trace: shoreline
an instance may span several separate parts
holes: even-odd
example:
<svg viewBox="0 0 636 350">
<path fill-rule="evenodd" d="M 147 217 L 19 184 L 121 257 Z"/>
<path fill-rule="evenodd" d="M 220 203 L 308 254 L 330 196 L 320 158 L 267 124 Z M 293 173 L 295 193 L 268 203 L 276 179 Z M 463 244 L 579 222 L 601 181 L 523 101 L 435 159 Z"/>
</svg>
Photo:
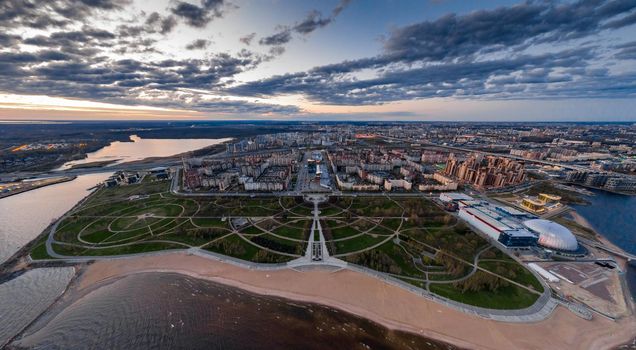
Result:
<svg viewBox="0 0 636 350">
<path fill-rule="evenodd" d="M 614 243 L 598 231 L 587 219 L 577 212 L 575 208 L 572 208 L 569 213 L 572 217 L 574 221 L 578 224 L 591 230 L 595 233 L 595 237 L 601 244 L 606 246 L 615 251 L 620 252 L 627 253 L 626 251 Z M 627 259 L 613 254 L 607 253 L 616 259 L 621 263 L 621 267 L 625 270 L 627 263 Z"/>
<path fill-rule="evenodd" d="M 73 175 L 69 176 L 62 176 L 55 180 L 48 183 L 23 189 L 18 190 L 3 194 L 0 194 L 0 199 L 6 198 L 24 193 L 49 186 L 67 182 L 75 180 L 77 177 L 76 175 Z"/>
<path fill-rule="evenodd" d="M 332 271 L 317 270 L 300 272 L 295 270 L 261 271 L 250 270 L 196 256 L 180 252 L 156 257 L 139 257 L 115 261 L 98 261 L 81 270 L 76 290 L 80 291 L 111 279 L 139 273 L 160 272 L 178 273 L 227 285 L 258 294 L 279 297 L 302 302 L 315 303 L 338 309 L 369 320 L 393 330 L 403 331 L 453 344 L 460 347 L 487 349 L 531 348 L 553 349 L 566 348 L 609 349 L 632 340 L 636 332 L 636 320 L 633 315 L 614 322 L 600 318 L 589 321 L 583 320 L 559 305 L 547 320 L 531 323 L 508 323 L 489 320 L 466 314 L 433 301 L 427 300 L 409 292 L 358 272 L 348 270 Z"/>
<path fill-rule="evenodd" d="M 98 168 L 105 167 L 109 165 L 113 164 L 122 160 L 123 159 L 114 159 L 112 160 L 93 161 L 93 162 L 75 164 L 64 170 L 74 170 L 83 169 Z"/>
</svg>

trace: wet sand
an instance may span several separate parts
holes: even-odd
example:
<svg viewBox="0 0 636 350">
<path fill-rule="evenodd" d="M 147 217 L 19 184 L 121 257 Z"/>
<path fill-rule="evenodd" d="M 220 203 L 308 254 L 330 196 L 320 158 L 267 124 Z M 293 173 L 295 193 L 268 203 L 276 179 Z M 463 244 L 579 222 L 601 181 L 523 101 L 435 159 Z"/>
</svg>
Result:
<svg viewBox="0 0 636 350">
<path fill-rule="evenodd" d="M 184 253 L 168 253 L 160 255 L 97 262 L 87 267 L 80 276 L 78 288 L 83 289 L 105 280 L 142 272 L 174 272 L 205 279 L 236 287 L 259 294 L 281 297 L 299 301 L 317 303 L 340 309 L 373 321 L 392 329 L 406 331 L 454 344 L 461 347 L 485 349 L 611 349 L 632 339 L 636 334 L 636 318 L 632 315 L 615 322 L 597 316 L 591 321 L 583 320 L 564 308 L 558 307 L 549 319 L 534 323 L 506 323 L 487 320 L 460 312 L 358 272 L 344 270 L 333 272 L 319 270 L 300 272 L 294 270 L 256 271 Z"/>
</svg>

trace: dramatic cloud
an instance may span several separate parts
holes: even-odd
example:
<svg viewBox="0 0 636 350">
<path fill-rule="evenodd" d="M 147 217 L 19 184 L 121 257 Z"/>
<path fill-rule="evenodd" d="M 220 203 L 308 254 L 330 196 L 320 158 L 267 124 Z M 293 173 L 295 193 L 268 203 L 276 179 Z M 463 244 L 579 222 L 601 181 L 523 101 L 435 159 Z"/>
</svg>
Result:
<svg viewBox="0 0 636 350">
<path fill-rule="evenodd" d="M 122 25 L 118 27 L 119 36 L 127 36 L 132 37 L 144 34 L 150 34 L 159 33 L 164 35 L 172 31 L 172 29 L 176 26 L 177 22 L 174 16 L 170 16 L 162 17 L 158 12 L 153 12 L 148 17 L 143 25 L 132 26 L 130 25 Z"/>
<path fill-rule="evenodd" d="M 256 35 L 256 33 L 251 33 L 249 34 L 244 36 L 239 39 L 240 42 L 246 45 L 250 45 Z"/>
<path fill-rule="evenodd" d="M 270 55 L 273 56 L 273 57 L 282 55 L 285 51 L 285 48 L 282 46 L 273 46 L 275 47 L 271 47 L 269 51 Z"/>
<path fill-rule="evenodd" d="M 592 57 L 589 48 L 534 56 L 524 55 L 516 58 L 487 61 L 438 64 L 415 69 L 401 70 L 387 72 L 373 79 L 362 80 L 347 79 L 339 75 L 335 76 L 331 73 L 338 70 L 332 66 L 324 68 L 320 67 L 308 72 L 275 77 L 257 82 L 240 86 L 232 89 L 234 93 L 258 96 L 301 93 L 315 101 L 333 104 L 375 104 L 398 100 L 435 97 L 464 96 L 476 97 L 486 95 L 502 98 L 515 86 L 521 84 L 550 84 L 570 82 L 575 76 L 571 73 L 561 73 L 559 69 L 577 67 L 585 68 L 585 60 Z M 545 92 L 545 94 L 559 93 L 559 89 Z M 587 73 L 584 68 L 578 75 Z"/>
<path fill-rule="evenodd" d="M 450 14 L 435 21 L 427 21 L 395 29 L 386 41 L 384 46 L 387 55 L 404 61 L 425 59 L 430 60 L 439 60 L 470 55 L 492 49 L 512 48 L 521 44 L 553 42 L 579 38 L 599 31 L 604 22 L 632 10 L 636 9 L 636 2 L 632 0 L 599 1 L 595 0 L 584 0 L 573 3 L 560 5 L 546 2 L 526 3 L 510 7 L 504 7 L 489 11 L 484 10 L 461 16 Z M 623 20 L 610 22 L 609 26 L 614 29 L 630 24 L 625 19 L 636 15 L 636 12 L 625 16 Z"/>
<path fill-rule="evenodd" d="M 223 78 L 228 78 L 258 65 L 263 58 L 244 51 L 238 57 L 227 54 L 217 54 L 205 59 L 166 60 L 145 62 L 131 59 L 112 61 L 102 58 L 85 59 L 79 56 L 60 53 L 49 50 L 42 50 L 34 53 L 0 53 L 0 70 L 4 78 L 0 83 L 0 90 L 31 94 L 45 94 L 53 96 L 83 98 L 115 103 L 133 104 L 137 103 L 154 104 L 143 97 L 151 91 L 178 91 L 182 89 L 201 89 L 214 90 Z"/>
<path fill-rule="evenodd" d="M 332 18 L 334 18 L 338 16 L 351 2 L 353 0 L 341 0 L 337 6 L 333 9 L 332 14 Z"/>
<path fill-rule="evenodd" d="M 529 2 L 514 6 L 473 12 L 462 16 L 450 14 L 433 21 L 427 21 L 394 29 L 384 41 L 384 52 L 377 56 L 318 67 L 306 72 L 282 75 L 233 87 L 231 93 L 263 97 L 288 94 L 301 94 L 318 103 L 345 105 L 375 104 L 401 100 L 436 97 L 480 98 L 527 98 L 592 96 L 599 97 L 615 96 L 626 97 L 636 94 L 636 83 L 632 74 L 612 75 L 604 68 L 592 68 L 592 62 L 600 59 L 601 51 L 593 47 L 542 54 L 523 54 L 526 49 L 535 45 L 563 45 L 578 39 L 587 38 L 604 30 L 612 30 L 632 24 L 636 11 L 636 2 L 629 0 L 599 1 L 594 0 L 584 0 L 570 3 Z M 319 15 L 314 13 L 301 23 L 278 34 L 279 41 L 268 38 L 266 43 L 279 44 L 289 41 L 291 31 L 310 31 L 324 24 Z M 631 43 L 618 47 L 614 58 L 629 59 L 636 57 L 636 45 Z M 370 70 L 375 72 L 374 78 L 359 79 L 357 73 Z M 495 58 L 503 54 L 505 59 Z"/>
<path fill-rule="evenodd" d="M 162 34 L 166 34 L 172 31 L 172 29 L 176 26 L 177 22 L 175 18 L 173 16 L 169 16 L 162 19 L 161 18 L 159 32 Z"/>
<path fill-rule="evenodd" d="M 310 12 L 304 20 L 298 23 L 293 27 L 294 31 L 301 34 L 306 35 L 314 31 L 319 28 L 324 27 L 332 22 L 332 18 L 323 18 L 321 13 L 315 10 Z"/>
<path fill-rule="evenodd" d="M 41 29 L 52 27 L 64 27 L 76 21 L 82 20 L 98 11 L 107 10 L 119 10 L 130 2 L 129 0 L 50 0 L 46 1 L 28 0 L 2 0 L 0 3 L 0 27 L 10 28 L 27 27 Z"/>
<path fill-rule="evenodd" d="M 615 47 L 620 50 L 616 53 L 615 57 L 619 59 L 625 59 L 636 60 L 636 41 L 635 41 L 624 44 L 615 46 Z"/>
<path fill-rule="evenodd" d="M 201 6 L 195 5 L 187 2 L 177 1 L 176 6 L 171 9 L 172 13 L 177 16 L 184 19 L 189 26 L 200 28 L 204 27 L 212 20 L 223 16 L 223 12 L 224 0 L 201 0 Z"/>
<path fill-rule="evenodd" d="M 627 15 L 619 19 L 606 23 L 603 27 L 603 28 L 607 28 L 616 29 L 631 25 L 636 24 L 636 12 Z M 628 7 L 627 5 L 624 7 Z"/>
<path fill-rule="evenodd" d="M 186 108 L 201 111 L 210 111 L 218 113 L 239 114 L 246 114 L 250 115 L 259 114 L 292 114 L 300 112 L 300 108 L 293 106 L 278 105 L 250 102 L 218 99 L 202 99 L 193 95 L 182 95 L 178 100 L 172 97 L 165 99 L 165 103 L 161 103 L 161 99 L 153 105 L 166 108 Z M 173 102 L 178 101 L 178 104 Z"/>
<path fill-rule="evenodd" d="M 339 62 L 313 56 L 308 62 L 326 62 L 311 69 L 294 53 L 288 54 L 293 72 L 274 76 L 265 75 L 276 60 L 283 54 L 288 43 L 298 38 L 310 39 L 312 33 L 347 17 L 339 17 L 351 1 L 342 0 L 329 12 L 310 11 L 285 25 L 265 24 L 274 28 L 274 34 L 253 32 L 262 26 L 239 25 L 247 35 L 223 32 L 226 22 L 212 22 L 222 17 L 233 5 L 224 0 L 173 0 L 146 13 L 129 0 L 0 0 L 0 91 L 18 94 L 37 94 L 129 105 L 142 105 L 222 113 L 293 114 L 302 112 L 299 107 L 262 103 L 282 95 L 299 95 L 313 103 L 352 106 L 383 104 L 398 101 L 446 97 L 459 99 L 636 98 L 636 42 L 624 33 L 632 33 L 636 22 L 636 0 L 616 0 L 528 1 L 512 6 L 435 17 L 406 25 L 397 25 L 380 38 L 381 49 L 373 55 Z"/>
<path fill-rule="evenodd" d="M 186 46 L 186 49 L 191 50 L 198 50 L 207 48 L 210 44 L 210 41 L 205 39 L 198 39 L 190 43 Z"/>
<path fill-rule="evenodd" d="M 322 13 L 316 10 L 312 10 L 308 14 L 302 21 L 296 23 L 292 26 L 279 26 L 282 28 L 276 33 L 258 40 L 260 45 L 284 45 L 292 40 L 292 31 L 302 35 L 307 35 L 318 29 L 326 26 L 333 22 L 336 18 L 349 4 L 352 0 L 342 0 L 332 11 L 331 15 L 328 17 L 323 17 Z"/>
<path fill-rule="evenodd" d="M 270 36 L 266 37 L 263 38 L 259 40 L 259 44 L 264 45 L 271 45 L 269 46 L 277 45 L 281 45 L 289 42 L 292 38 L 291 34 L 291 30 L 289 28 L 285 28 L 279 32 Z"/>
<path fill-rule="evenodd" d="M 9 47 L 13 46 L 21 41 L 21 36 L 2 33 L 0 33 L 0 47 Z"/>
<path fill-rule="evenodd" d="M 66 31 L 52 32 L 49 36 L 39 35 L 25 39 L 21 43 L 36 47 L 45 47 L 53 49 L 57 49 L 68 54 L 70 54 L 87 57 L 93 56 L 100 52 L 105 48 L 113 47 L 116 43 L 115 41 L 116 35 L 108 31 L 93 28 L 85 26 L 80 30 L 72 31 Z"/>
</svg>

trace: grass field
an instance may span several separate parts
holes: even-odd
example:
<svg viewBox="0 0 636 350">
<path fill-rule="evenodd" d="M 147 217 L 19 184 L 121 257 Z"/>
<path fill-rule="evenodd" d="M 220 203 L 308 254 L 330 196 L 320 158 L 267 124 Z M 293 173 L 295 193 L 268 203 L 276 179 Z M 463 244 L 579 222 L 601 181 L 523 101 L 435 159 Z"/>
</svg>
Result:
<svg viewBox="0 0 636 350">
<path fill-rule="evenodd" d="M 484 290 L 482 291 L 463 291 L 451 283 L 447 284 L 431 284 L 430 291 L 444 297 L 470 305 L 495 309 L 521 309 L 531 306 L 537 300 L 539 296 L 514 285 L 502 287 L 495 291 Z"/>
<path fill-rule="evenodd" d="M 61 220 L 52 236 L 52 248 L 58 254 L 69 256 L 115 256 L 195 247 L 250 262 L 279 264 L 304 256 L 313 222 L 313 205 L 295 197 L 176 197 L 168 191 L 169 182 L 144 181 L 139 184 L 99 189 Z M 422 198 L 357 197 L 353 198 L 332 198 L 319 206 L 319 221 L 330 254 L 340 259 L 386 273 L 403 281 L 446 297 L 473 305 L 496 308 L 519 308 L 532 304 L 543 287 L 530 272 L 496 248 L 485 249 L 490 245 L 465 225 L 430 201 Z M 48 259 L 44 237 L 34 245 L 30 257 L 35 260 Z M 480 251 L 478 266 L 489 272 L 483 272 L 472 265 Z M 519 283 L 522 287 L 509 283 L 505 279 Z"/>
</svg>

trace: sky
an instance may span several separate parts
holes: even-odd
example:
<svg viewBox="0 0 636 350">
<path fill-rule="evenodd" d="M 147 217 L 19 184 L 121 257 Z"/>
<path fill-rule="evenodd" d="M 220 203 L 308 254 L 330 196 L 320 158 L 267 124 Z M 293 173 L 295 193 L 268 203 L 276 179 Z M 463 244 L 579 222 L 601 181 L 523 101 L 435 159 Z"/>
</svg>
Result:
<svg viewBox="0 0 636 350">
<path fill-rule="evenodd" d="M 0 119 L 118 120 L 125 119 L 391 120 L 546 121 L 636 121 L 636 0 L 525 1 L 403 0 L 51 0 L 1 0 L 0 5 Z"/>
</svg>

